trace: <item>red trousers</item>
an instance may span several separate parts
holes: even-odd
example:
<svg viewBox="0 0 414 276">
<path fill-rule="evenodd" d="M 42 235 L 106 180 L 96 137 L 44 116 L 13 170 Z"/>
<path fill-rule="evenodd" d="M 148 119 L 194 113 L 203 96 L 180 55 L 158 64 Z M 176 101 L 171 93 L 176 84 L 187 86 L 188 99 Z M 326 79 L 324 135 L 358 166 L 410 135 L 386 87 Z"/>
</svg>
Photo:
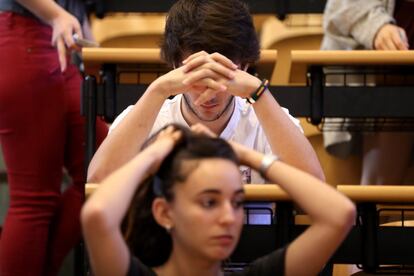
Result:
<svg viewBox="0 0 414 276">
<path fill-rule="evenodd" d="M 74 66 L 70 65 L 65 73 L 61 73 L 56 49 L 51 46 L 51 28 L 32 18 L 8 12 L 0 14 L 0 139 L 7 169 L 10 194 L 10 206 L 7 213 L 0 241 L 0 276 L 56 275 L 64 258 L 70 250 L 81 238 L 79 215 L 84 193 L 84 167 L 85 125 L 84 118 L 80 116 L 80 96 L 81 76 Z M 66 191 L 61 192 L 62 173 L 63 167 L 67 170 L 73 182 Z M 97 140 L 102 141 L 108 130 L 103 121 L 97 121 Z"/>
</svg>

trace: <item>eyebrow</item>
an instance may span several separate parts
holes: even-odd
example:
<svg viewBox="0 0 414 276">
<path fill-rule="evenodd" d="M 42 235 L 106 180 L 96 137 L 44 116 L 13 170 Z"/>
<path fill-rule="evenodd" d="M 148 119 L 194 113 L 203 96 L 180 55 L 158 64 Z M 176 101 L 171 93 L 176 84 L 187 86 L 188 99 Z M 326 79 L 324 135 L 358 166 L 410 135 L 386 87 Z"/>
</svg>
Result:
<svg viewBox="0 0 414 276">
<path fill-rule="evenodd" d="M 217 189 L 208 189 L 204 190 L 198 193 L 198 195 L 207 194 L 221 194 L 221 191 Z M 233 193 L 235 194 L 233 195 L 244 194 L 244 189 L 242 188 L 237 190 Z"/>
</svg>

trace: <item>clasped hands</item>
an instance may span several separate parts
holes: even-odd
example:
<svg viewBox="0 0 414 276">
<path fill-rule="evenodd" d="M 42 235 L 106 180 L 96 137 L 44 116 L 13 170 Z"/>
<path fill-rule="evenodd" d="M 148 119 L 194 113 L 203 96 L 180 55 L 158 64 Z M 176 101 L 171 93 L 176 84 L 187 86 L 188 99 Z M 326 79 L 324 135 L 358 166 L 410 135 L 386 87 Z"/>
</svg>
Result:
<svg viewBox="0 0 414 276">
<path fill-rule="evenodd" d="M 249 74 L 240 68 L 240 64 L 236 64 L 226 57 L 218 53 L 214 53 L 210 54 L 204 51 L 200 51 L 189 56 L 182 61 L 182 65 L 159 78 L 159 84 L 166 97 L 183 93 L 193 92 L 199 95 L 193 104 L 200 105 L 214 98 L 217 93 L 227 93 L 244 98 L 248 97 L 260 84 L 261 82 L 258 78 Z"/>
</svg>

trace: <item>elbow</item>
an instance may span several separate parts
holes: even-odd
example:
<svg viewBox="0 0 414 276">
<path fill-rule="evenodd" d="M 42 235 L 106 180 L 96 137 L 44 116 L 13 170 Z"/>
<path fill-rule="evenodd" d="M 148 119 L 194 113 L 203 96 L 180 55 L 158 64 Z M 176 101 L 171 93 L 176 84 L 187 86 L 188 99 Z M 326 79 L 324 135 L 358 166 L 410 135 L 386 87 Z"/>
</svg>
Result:
<svg viewBox="0 0 414 276">
<path fill-rule="evenodd" d="M 318 166 L 315 166 L 314 173 L 315 171 L 314 176 L 321 180 L 321 181 L 326 182 L 326 178 L 324 173 L 319 163 Z"/>
<path fill-rule="evenodd" d="M 355 223 L 356 217 L 356 209 L 355 205 L 352 201 L 347 198 L 344 198 L 343 202 L 340 207 L 337 211 L 337 221 L 335 222 L 336 226 L 342 230 L 343 232 L 348 233 L 351 228 Z"/>
<path fill-rule="evenodd" d="M 106 219 L 104 207 L 97 203 L 89 201 L 87 201 L 84 205 L 81 211 L 81 223 L 83 231 L 86 235 L 86 237 L 88 232 L 95 232 L 96 230 L 106 228 L 106 225 L 108 225 L 107 219 Z"/>
</svg>

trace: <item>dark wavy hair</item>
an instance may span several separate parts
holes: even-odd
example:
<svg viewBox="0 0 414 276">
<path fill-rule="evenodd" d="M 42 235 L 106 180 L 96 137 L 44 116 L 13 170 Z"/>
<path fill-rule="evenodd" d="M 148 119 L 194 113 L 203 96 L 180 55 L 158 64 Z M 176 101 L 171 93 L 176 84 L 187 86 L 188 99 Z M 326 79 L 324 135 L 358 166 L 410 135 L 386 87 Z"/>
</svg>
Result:
<svg viewBox="0 0 414 276">
<path fill-rule="evenodd" d="M 173 5 L 168 14 L 165 27 L 165 31 L 161 47 L 161 57 L 172 67 L 178 67 L 182 60 L 185 54 L 191 54 L 203 50 L 209 53 L 217 52 L 227 57 L 236 63 L 240 63 L 243 68 L 247 64 L 254 65 L 259 58 L 260 52 L 260 46 L 250 13 L 246 4 L 239 0 L 179 0 Z"/>
<path fill-rule="evenodd" d="M 133 255 L 137 257 L 145 264 L 151 267 L 159 266 L 167 261 L 172 250 L 172 240 L 170 235 L 155 220 L 152 213 L 152 202 L 156 197 L 161 196 L 170 202 L 174 200 L 174 195 L 173 188 L 175 184 L 184 182 L 186 179 L 197 166 L 191 166 L 191 169 L 183 169 L 183 161 L 191 160 L 195 161 L 210 158 L 222 158 L 231 161 L 238 167 L 239 161 L 231 146 L 225 140 L 218 138 L 213 138 L 198 134 L 192 133 L 189 129 L 179 125 L 172 125 L 183 133 L 182 138 L 171 152 L 162 163 L 156 175 L 151 177 L 139 186 L 123 223 L 123 230 L 125 239 Z M 144 145 L 144 147 L 152 142 L 158 133 L 155 133 Z"/>
</svg>

